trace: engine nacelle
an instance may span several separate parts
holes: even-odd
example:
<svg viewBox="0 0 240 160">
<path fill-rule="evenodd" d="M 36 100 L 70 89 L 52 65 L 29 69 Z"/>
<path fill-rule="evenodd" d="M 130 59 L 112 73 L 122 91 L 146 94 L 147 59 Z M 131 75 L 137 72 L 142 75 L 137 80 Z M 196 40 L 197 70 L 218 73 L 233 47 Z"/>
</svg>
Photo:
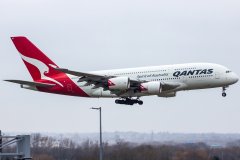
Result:
<svg viewBox="0 0 240 160">
<path fill-rule="evenodd" d="M 151 82 L 142 83 L 140 87 L 140 91 L 144 93 L 154 94 L 158 95 L 160 94 L 162 90 L 162 86 L 161 82 L 153 81 Z"/>
<path fill-rule="evenodd" d="M 162 97 L 167 97 L 165 98 L 171 97 L 175 97 L 176 96 L 176 92 L 169 92 L 165 93 L 162 93 L 157 96 Z"/>
<path fill-rule="evenodd" d="M 130 88 L 130 81 L 129 77 L 115 77 L 117 78 L 112 78 L 108 80 L 108 86 L 110 90 L 126 90 Z"/>
</svg>

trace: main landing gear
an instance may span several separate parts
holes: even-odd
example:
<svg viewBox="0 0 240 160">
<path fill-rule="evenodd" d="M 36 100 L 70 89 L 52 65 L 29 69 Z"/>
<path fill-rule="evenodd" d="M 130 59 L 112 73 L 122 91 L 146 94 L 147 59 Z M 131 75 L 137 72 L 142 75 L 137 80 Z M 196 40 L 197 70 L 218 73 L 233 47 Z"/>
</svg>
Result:
<svg viewBox="0 0 240 160">
<path fill-rule="evenodd" d="M 227 96 L 226 91 L 226 87 L 223 87 L 222 90 L 222 97 L 226 97 Z"/>
<path fill-rule="evenodd" d="M 138 99 L 124 98 L 123 99 L 119 99 L 115 100 L 116 105 L 117 104 L 132 105 L 137 104 L 142 105 L 143 103 L 144 102 Z"/>
</svg>

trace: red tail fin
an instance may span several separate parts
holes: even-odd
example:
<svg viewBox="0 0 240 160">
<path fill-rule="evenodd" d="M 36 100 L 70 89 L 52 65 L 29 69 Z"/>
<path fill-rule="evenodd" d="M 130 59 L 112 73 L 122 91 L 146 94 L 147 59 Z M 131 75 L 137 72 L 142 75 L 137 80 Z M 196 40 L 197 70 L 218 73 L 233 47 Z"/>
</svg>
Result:
<svg viewBox="0 0 240 160">
<path fill-rule="evenodd" d="M 59 73 L 59 71 L 55 71 L 54 67 L 58 67 L 54 62 L 50 60 L 47 56 L 32 43 L 25 37 L 19 37 L 21 36 L 17 37 L 11 37 L 12 40 L 15 46 L 20 53 L 21 56 L 26 66 L 34 81 L 42 79 L 47 79 L 52 76 Z"/>
</svg>

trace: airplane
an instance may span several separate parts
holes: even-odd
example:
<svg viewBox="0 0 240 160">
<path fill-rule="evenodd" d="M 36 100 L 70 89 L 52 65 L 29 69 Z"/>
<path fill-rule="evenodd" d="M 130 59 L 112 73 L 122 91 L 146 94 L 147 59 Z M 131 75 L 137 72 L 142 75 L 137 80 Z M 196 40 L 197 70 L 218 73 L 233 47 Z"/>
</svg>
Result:
<svg viewBox="0 0 240 160">
<path fill-rule="evenodd" d="M 23 61 L 32 77 L 33 81 L 17 80 L 4 80 L 6 81 L 20 84 L 21 88 L 50 93 L 74 96 L 101 98 L 99 97 L 112 98 L 117 98 L 115 101 L 116 104 L 132 105 L 137 104 L 142 105 L 143 101 L 139 97 L 155 95 L 159 97 L 175 97 L 177 92 L 181 91 L 190 90 L 214 88 L 221 87 L 222 89 L 222 96 L 226 98 L 226 88 L 229 86 L 238 82 L 239 78 L 236 73 L 221 65 L 210 63 L 194 63 L 170 65 L 154 66 L 135 68 L 120 69 L 84 72 L 75 71 L 59 67 L 31 42 L 25 37 L 21 36 L 11 37 L 11 38 Z"/>
</svg>

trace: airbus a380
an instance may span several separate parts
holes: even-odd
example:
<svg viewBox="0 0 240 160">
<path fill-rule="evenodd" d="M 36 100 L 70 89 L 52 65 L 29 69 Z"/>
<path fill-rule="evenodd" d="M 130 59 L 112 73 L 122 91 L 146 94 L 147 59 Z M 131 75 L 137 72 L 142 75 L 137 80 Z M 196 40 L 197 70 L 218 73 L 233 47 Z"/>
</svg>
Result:
<svg viewBox="0 0 240 160">
<path fill-rule="evenodd" d="M 22 59 L 33 79 L 33 81 L 18 80 L 4 80 L 6 81 L 20 84 L 22 88 L 38 91 L 72 96 L 89 97 L 93 97 L 97 98 L 102 97 L 117 98 L 114 103 L 130 105 L 137 104 L 141 105 L 144 103 L 139 98 L 143 96 L 157 95 L 159 97 L 175 97 L 178 91 L 213 88 L 222 87 L 222 96 L 226 97 L 226 88 L 231 85 L 237 82 L 239 78 L 236 74 L 227 68 L 221 65 L 209 63 L 197 63 L 181 64 L 157 66 L 145 67 L 137 68 L 119 69 L 87 72 L 75 71 L 59 67 L 32 43 L 25 37 L 20 36 L 11 38 Z"/>
</svg>

